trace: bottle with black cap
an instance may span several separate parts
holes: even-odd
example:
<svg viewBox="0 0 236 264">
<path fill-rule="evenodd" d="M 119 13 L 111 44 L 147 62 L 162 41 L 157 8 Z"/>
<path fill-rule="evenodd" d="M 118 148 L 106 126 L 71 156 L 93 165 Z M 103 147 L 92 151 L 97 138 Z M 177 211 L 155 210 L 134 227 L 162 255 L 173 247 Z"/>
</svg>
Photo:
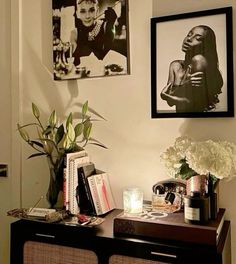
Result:
<svg viewBox="0 0 236 264">
<path fill-rule="evenodd" d="M 205 196 L 201 196 L 201 192 L 191 192 L 190 196 L 185 196 L 184 201 L 184 219 L 186 223 L 193 224 L 205 224 L 208 222 L 209 218 L 209 198 Z"/>
<path fill-rule="evenodd" d="M 218 209 L 217 200 L 217 195 L 214 190 L 214 185 L 213 180 L 210 174 L 209 173 L 208 180 L 208 190 L 207 194 L 209 198 L 209 213 L 210 213 L 209 217 L 212 221 L 213 220 L 217 218 Z"/>
</svg>

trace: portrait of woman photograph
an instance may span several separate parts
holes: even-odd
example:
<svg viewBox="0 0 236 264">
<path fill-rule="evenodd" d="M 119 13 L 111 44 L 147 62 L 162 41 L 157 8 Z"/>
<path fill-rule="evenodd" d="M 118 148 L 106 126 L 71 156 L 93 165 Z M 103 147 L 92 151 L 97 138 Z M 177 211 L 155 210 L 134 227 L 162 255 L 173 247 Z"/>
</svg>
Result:
<svg viewBox="0 0 236 264">
<path fill-rule="evenodd" d="M 156 109 L 152 109 L 160 114 L 167 113 L 172 113 L 178 116 L 208 116 L 214 116 L 214 113 L 227 113 L 230 107 L 229 103 L 232 96 L 230 92 L 231 78 L 229 74 L 230 70 L 226 67 L 230 64 L 227 61 L 229 52 L 227 44 L 225 15 L 218 14 L 213 16 L 208 16 L 196 17 L 164 22 L 157 24 L 156 37 L 156 57 L 152 61 L 152 66 L 155 65 L 155 73 L 152 68 L 152 86 L 152 92 L 154 88 L 156 98 L 152 98 L 156 105 Z M 164 34 L 167 37 L 163 38 Z"/>
<path fill-rule="evenodd" d="M 54 78 L 60 80 L 107 76 L 125 74 L 129 74 L 128 47 L 128 19 L 127 8 L 128 0 L 53 0 L 53 56 Z"/>
</svg>

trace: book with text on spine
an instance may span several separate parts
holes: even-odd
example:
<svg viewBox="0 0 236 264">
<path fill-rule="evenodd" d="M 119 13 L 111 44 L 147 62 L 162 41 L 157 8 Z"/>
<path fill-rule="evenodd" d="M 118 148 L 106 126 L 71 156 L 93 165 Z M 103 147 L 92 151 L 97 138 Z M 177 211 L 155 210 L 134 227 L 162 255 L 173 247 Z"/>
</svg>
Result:
<svg viewBox="0 0 236 264">
<path fill-rule="evenodd" d="M 66 153 L 64 160 L 64 165 L 63 178 L 64 176 L 63 183 L 63 204 L 67 211 L 69 208 L 69 165 L 70 159 L 77 157 L 78 158 L 88 156 L 87 152 L 85 151 L 77 151 L 79 152 Z"/>
<path fill-rule="evenodd" d="M 88 177 L 88 182 L 89 186 L 92 196 L 97 215 L 105 214 L 106 213 L 114 209 L 115 208 L 115 204 L 109 180 L 109 176 L 108 173 L 97 171 L 97 174 L 92 175 Z"/>
<path fill-rule="evenodd" d="M 77 196 L 77 199 L 78 205 L 80 209 L 80 213 L 88 215 L 96 215 L 96 211 L 93 200 L 91 192 L 89 187 L 88 180 L 87 178 L 92 175 L 96 173 L 95 167 L 93 163 L 91 162 L 82 166 L 77 168 L 78 176 Z"/>
<path fill-rule="evenodd" d="M 75 214 L 79 213 L 79 209 L 77 201 L 76 192 L 78 184 L 78 171 L 77 173 L 78 168 L 83 166 L 89 163 L 90 161 L 90 160 L 89 156 L 86 156 L 82 157 L 75 157 L 70 158 L 69 163 L 69 203 L 68 207 L 69 211 L 73 214 Z"/>
</svg>

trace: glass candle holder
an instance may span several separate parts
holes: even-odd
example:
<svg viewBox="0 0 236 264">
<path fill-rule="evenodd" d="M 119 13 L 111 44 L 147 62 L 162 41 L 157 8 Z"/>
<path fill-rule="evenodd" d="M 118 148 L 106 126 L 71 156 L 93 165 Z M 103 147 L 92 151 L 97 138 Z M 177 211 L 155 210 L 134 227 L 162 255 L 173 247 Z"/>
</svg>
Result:
<svg viewBox="0 0 236 264">
<path fill-rule="evenodd" d="M 138 188 L 128 188 L 123 191 L 123 199 L 124 213 L 127 214 L 133 215 L 142 213 L 143 209 L 143 192 Z"/>
</svg>

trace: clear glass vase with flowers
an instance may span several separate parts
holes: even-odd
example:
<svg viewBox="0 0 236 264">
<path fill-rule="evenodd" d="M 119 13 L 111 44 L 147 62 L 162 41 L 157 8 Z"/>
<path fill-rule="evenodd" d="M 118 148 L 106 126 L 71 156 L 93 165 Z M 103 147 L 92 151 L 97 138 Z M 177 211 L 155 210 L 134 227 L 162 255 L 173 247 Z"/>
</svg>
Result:
<svg viewBox="0 0 236 264">
<path fill-rule="evenodd" d="M 83 150 L 87 143 L 94 144 L 106 148 L 102 143 L 91 137 L 92 121 L 91 117 L 88 113 L 88 100 L 82 106 L 79 121 L 74 124 L 73 115 L 72 113 L 69 114 L 64 123 L 60 123 L 55 110 L 51 113 L 46 124 L 43 124 L 41 120 L 41 114 L 39 108 L 32 102 L 32 112 L 36 122 L 29 123 L 24 125 L 16 124 L 21 137 L 28 145 L 34 149 L 35 152 L 27 158 L 32 158 L 41 156 L 45 156 L 48 162 L 50 175 L 48 190 L 46 196 L 51 209 L 53 208 L 57 202 L 59 193 L 63 190 L 63 174 L 64 158 L 67 152 L 69 153 Z M 37 136 L 36 138 L 32 139 L 26 129 L 30 127 L 35 127 Z M 103 117 L 97 114 L 100 118 L 104 119 Z"/>
</svg>

